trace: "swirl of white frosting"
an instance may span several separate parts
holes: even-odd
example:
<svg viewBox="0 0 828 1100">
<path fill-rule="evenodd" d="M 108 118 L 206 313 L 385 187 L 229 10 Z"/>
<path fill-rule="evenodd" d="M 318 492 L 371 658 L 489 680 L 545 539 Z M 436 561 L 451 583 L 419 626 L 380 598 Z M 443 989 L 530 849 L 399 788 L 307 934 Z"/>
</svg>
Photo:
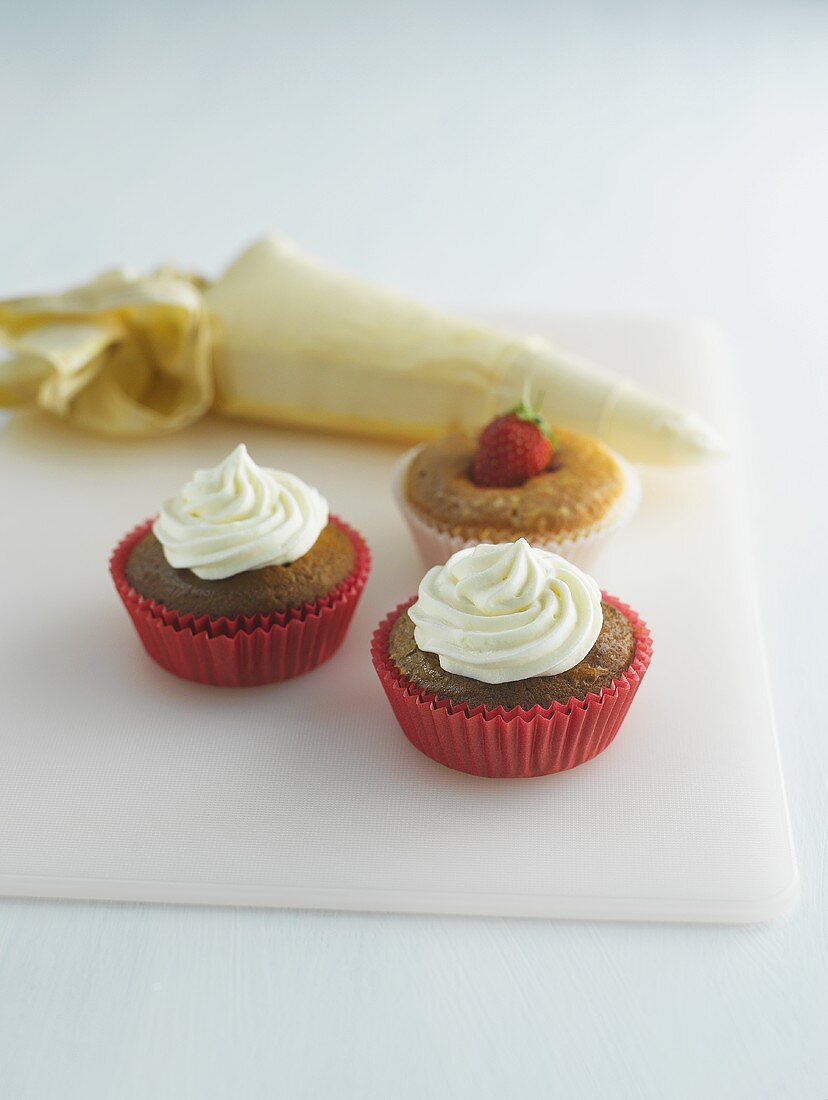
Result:
<svg viewBox="0 0 828 1100">
<path fill-rule="evenodd" d="M 165 502 L 153 527 L 169 564 L 175 568 L 188 568 L 204 580 L 219 580 L 244 572 L 295 561 L 310 550 L 327 524 L 329 515 L 328 504 L 318 491 L 290 473 L 256 466 L 243 443 L 215 467 L 198 471 L 179 493 Z"/>
<path fill-rule="evenodd" d="M 437 654 L 442 670 L 492 684 L 562 673 L 574 667 L 589 653 L 600 632 L 603 620 L 600 589 L 594 580 L 559 555 L 532 546 L 523 537 L 516 542 L 496 545 L 484 544 L 459 550 L 444 565 L 431 568 L 420 583 L 418 598 L 407 612 L 415 625 L 415 641 L 419 649 Z"/>
</svg>

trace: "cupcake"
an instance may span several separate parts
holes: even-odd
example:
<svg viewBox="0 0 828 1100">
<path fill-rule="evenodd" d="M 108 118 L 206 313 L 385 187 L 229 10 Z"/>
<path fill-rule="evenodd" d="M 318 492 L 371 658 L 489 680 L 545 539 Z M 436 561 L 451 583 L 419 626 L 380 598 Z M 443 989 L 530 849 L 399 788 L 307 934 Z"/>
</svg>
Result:
<svg viewBox="0 0 828 1100">
<path fill-rule="evenodd" d="M 477 436 L 460 432 L 409 451 L 397 465 L 394 475 L 394 494 L 426 566 L 444 563 L 456 550 L 483 542 L 500 543 L 523 537 L 536 546 L 561 554 L 581 566 L 592 564 L 606 540 L 632 516 L 640 501 L 640 484 L 634 471 L 616 454 L 594 438 L 561 428 L 550 431 L 537 410 L 525 399 L 515 410 L 494 420 Z"/>
<path fill-rule="evenodd" d="M 322 494 L 291 473 L 257 466 L 242 443 L 214 469 L 198 470 L 178 494 L 165 502 L 157 519 L 144 522 L 123 539 L 112 555 L 110 567 L 115 586 L 149 655 L 170 672 L 187 679 L 222 686 L 247 686 L 283 680 L 311 670 L 332 656 L 342 642 L 368 575 L 371 557 L 361 535 L 330 513 Z"/>
<path fill-rule="evenodd" d="M 648 628 L 628 606 L 601 592 L 594 580 L 569 561 L 521 538 L 511 543 L 479 545 L 458 550 L 445 565 L 432 567 L 423 578 L 417 595 L 391 612 L 374 633 L 371 657 L 404 735 L 423 753 L 447 767 L 481 776 L 513 778 L 545 775 L 575 767 L 603 752 L 615 737 L 649 663 L 652 652 Z"/>
</svg>

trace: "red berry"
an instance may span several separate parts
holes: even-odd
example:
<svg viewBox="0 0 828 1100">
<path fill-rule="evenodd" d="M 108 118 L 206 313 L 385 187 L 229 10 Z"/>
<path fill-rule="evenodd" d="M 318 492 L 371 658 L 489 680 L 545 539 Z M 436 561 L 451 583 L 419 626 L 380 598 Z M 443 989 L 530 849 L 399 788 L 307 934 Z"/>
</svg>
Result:
<svg viewBox="0 0 828 1100">
<path fill-rule="evenodd" d="M 524 403 L 515 410 L 494 420 L 481 432 L 471 471 L 472 480 L 480 487 L 511 487 L 520 485 L 530 478 L 538 475 L 548 467 L 553 453 L 553 445 L 542 419 L 536 411 Z"/>
</svg>

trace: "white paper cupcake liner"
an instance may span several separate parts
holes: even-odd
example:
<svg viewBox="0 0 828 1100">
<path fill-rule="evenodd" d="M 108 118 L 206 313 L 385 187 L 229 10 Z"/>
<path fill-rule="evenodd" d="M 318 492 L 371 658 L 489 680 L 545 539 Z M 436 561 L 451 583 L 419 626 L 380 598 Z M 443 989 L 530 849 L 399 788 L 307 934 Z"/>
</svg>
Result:
<svg viewBox="0 0 828 1100">
<path fill-rule="evenodd" d="M 641 482 L 635 470 L 615 452 L 610 452 L 623 472 L 625 484 L 619 499 L 600 522 L 564 537 L 542 536 L 526 531 L 525 536 L 532 545 L 560 554 L 578 566 L 588 570 L 599 557 L 612 536 L 630 520 L 639 506 L 641 498 Z M 405 453 L 395 465 L 392 475 L 392 488 L 395 499 L 426 567 L 444 564 L 453 553 L 465 547 L 475 545 L 476 540 L 443 531 L 429 524 L 411 505 L 407 499 L 405 490 L 407 470 L 414 457 L 424 444 Z"/>
</svg>

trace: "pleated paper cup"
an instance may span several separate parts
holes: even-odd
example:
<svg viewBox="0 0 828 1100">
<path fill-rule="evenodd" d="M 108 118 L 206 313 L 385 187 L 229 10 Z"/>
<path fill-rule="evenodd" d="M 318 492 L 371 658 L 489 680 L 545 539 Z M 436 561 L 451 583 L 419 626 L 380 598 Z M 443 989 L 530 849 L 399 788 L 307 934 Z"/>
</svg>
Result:
<svg viewBox="0 0 828 1100">
<path fill-rule="evenodd" d="M 638 508 L 641 498 L 641 482 L 636 472 L 620 455 L 612 453 L 624 476 L 624 486 L 620 497 L 602 520 L 577 532 L 561 536 L 539 534 L 528 531 L 516 531 L 507 541 L 511 541 L 523 535 L 531 545 L 562 555 L 581 568 L 588 570 L 600 556 L 608 542 L 632 517 Z M 426 568 L 443 564 L 458 550 L 484 542 L 498 541 L 490 538 L 476 539 L 440 528 L 430 523 L 411 505 L 406 493 L 407 474 L 412 461 L 423 445 L 406 452 L 394 467 L 392 478 L 392 490 L 397 504 L 405 520 Z"/>
<path fill-rule="evenodd" d="M 603 752 L 615 738 L 649 665 L 652 653 L 651 637 L 645 623 L 627 605 L 603 593 L 603 600 L 621 612 L 628 620 L 635 636 L 635 652 L 631 666 L 608 687 L 584 697 L 546 707 L 495 709 L 456 704 L 420 688 L 401 673 L 390 656 L 389 641 L 394 622 L 416 600 L 416 596 L 392 611 L 374 632 L 372 644 L 372 660 L 397 721 L 408 740 L 425 755 L 448 768 L 487 778 L 525 778 L 542 776 L 574 768 Z"/>
<path fill-rule="evenodd" d="M 228 619 L 179 613 L 154 600 L 139 595 L 126 580 L 125 568 L 133 548 L 151 530 L 152 519 L 138 526 L 119 543 L 110 558 L 110 570 L 115 586 L 148 655 L 166 670 L 182 678 L 216 686 L 254 686 L 283 681 L 310 671 L 329 659 L 342 644 L 370 570 L 370 553 L 362 535 L 333 515 L 329 521 L 346 534 L 355 549 L 355 565 L 349 576 L 327 595 L 305 605 L 287 611 Z"/>
</svg>

